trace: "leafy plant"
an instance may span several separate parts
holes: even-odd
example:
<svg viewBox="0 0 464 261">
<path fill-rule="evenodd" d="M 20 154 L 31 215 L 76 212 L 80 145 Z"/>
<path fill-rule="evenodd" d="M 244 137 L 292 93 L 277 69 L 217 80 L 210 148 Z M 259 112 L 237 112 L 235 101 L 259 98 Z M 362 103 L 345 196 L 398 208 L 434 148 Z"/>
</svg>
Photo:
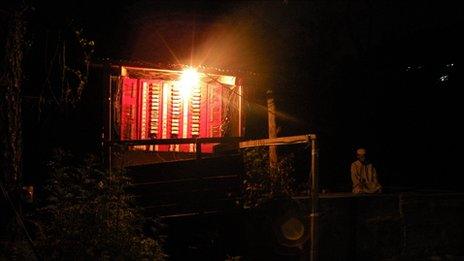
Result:
<svg viewBox="0 0 464 261">
<path fill-rule="evenodd" d="M 269 165 L 269 156 L 267 147 L 259 147 L 257 148 L 245 149 L 243 152 L 243 156 L 245 168 L 245 175 L 242 188 L 243 190 L 243 203 L 244 207 L 256 207 L 265 201 L 272 198 L 280 196 L 291 196 L 294 192 L 294 180 L 293 176 L 294 170 L 294 158 L 293 154 L 289 154 L 283 157 L 278 161 L 275 169 L 271 169 Z"/>
<path fill-rule="evenodd" d="M 46 198 L 44 206 L 38 209 L 38 222 L 42 231 L 37 236 L 37 248 L 42 255 L 48 259 L 110 259 L 137 260 L 141 259 L 158 260 L 163 260 L 165 256 L 160 245 L 161 239 L 144 236 L 142 230 L 144 221 L 140 213 L 131 205 L 131 201 L 124 189 L 130 182 L 121 172 L 113 172 L 111 179 L 106 172 L 99 169 L 98 161 L 93 157 L 89 157 L 81 163 L 76 163 L 76 159 L 66 152 L 59 151 L 54 159 L 47 164 L 51 175 L 50 180 L 45 187 Z"/>
</svg>

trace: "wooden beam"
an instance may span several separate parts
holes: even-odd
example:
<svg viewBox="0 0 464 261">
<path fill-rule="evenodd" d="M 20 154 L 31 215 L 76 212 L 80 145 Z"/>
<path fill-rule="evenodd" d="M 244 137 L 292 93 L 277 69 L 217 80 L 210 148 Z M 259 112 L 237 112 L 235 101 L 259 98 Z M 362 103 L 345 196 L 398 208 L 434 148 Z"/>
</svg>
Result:
<svg viewBox="0 0 464 261">
<path fill-rule="evenodd" d="M 312 138 L 312 135 L 297 135 L 299 136 L 277 137 L 279 138 L 266 139 L 254 140 L 239 142 L 239 148 L 247 148 L 254 147 L 267 146 L 288 145 L 306 143 L 310 142 Z"/>
<path fill-rule="evenodd" d="M 115 143 L 129 146 L 142 145 L 160 145 L 181 144 L 194 144 L 201 143 L 199 144 L 212 143 L 229 143 L 238 142 L 244 139 L 239 137 L 213 137 L 211 138 L 189 138 L 167 139 L 163 139 L 141 140 L 123 140 Z"/>
<path fill-rule="evenodd" d="M 244 148 L 266 146 L 290 145 L 295 144 L 308 143 L 317 137 L 313 134 L 309 134 L 307 135 L 301 135 L 282 137 L 267 139 L 252 140 L 246 141 L 240 141 L 244 138 L 236 137 L 223 137 L 201 138 L 191 138 L 169 139 L 136 140 L 131 140 L 113 141 L 113 144 L 118 144 L 130 146 L 143 145 L 158 145 L 181 144 L 194 144 L 201 143 L 199 144 L 216 143 L 238 143 L 240 148 Z"/>
</svg>

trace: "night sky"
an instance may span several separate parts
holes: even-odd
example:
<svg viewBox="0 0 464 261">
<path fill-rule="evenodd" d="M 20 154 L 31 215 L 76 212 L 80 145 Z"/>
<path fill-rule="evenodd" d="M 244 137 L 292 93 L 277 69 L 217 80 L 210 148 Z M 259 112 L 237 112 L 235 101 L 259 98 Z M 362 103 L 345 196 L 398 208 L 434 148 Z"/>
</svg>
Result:
<svg viewBox="0 0 464 261">
<path fill-rule="evenodd" d="M 464 7 L 453 2 L 433 1 L 400 2 L 382 1 L 277 1 L 273 2 L 217 1 L 184 2 L 180 1 L 131 1 L 102 3 L 95 1 L 62 1 L 58 3 L 45 3 L 37 1 L 32 23 L 36 33 L 33 37 L 38 44 L 44 31 L 52 32 L 71 25 L 82 27 L 85 35 L 95 41 L 95 60 L 105 58 L 156 63 L 206 64 L 210 66 L 257 72 L 262 83 L 249 92 L 254 96 L 248 98 L 249 106 L 248 137 L 262 137 L 266 136 L 264 103 L 266 90 L 272 89 L 276 95 L 280 136 L 315 133 L 320 137 L 320 166 L 321 184 L 323 188 L 336 189 L 340 185 L 349 184 L 349 166 L 354 157 L 354 150 L 359 146 L 366 146 L 378 169 L 381 181 L 388 187 L 409 186 L 420 188 L 435 188 L 448 187 L 459 189 L 460 169 L 461 113 L 462 102 L 457 89 L 463 86 L 463 44 Z"/>
</svg>

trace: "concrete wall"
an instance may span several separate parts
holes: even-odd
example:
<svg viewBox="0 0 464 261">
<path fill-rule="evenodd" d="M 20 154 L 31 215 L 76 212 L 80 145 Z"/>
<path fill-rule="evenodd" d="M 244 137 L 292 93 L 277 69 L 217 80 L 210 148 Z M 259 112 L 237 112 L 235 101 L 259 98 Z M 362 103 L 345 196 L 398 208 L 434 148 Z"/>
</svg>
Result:
<svg viewBox="0 0 464 261">
<path fill-rule="evenodd" d="M 321 260 L 422 260 L 426 259 L 447 260 L 464 260 L 457 257 L 464 257 L 464 194 L 393 194 L 389 195 L 358 196 L 350 197 L 322 197 L 320 203 L 321 216 L 320 221 L 320 254 Z"/>
</svg>

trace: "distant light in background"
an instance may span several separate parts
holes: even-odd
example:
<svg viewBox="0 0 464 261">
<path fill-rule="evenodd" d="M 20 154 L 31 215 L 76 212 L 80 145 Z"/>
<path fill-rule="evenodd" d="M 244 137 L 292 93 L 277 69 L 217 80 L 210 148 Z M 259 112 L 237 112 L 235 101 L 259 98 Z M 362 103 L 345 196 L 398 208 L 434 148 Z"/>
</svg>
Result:
<svg viewBox="0 0 464 261">
<path fill-rule="evenodd" d="M 449 64 L 445 64 L 445 65 L 441 70 L 441 75 L 439 78 L 439 84 L 444 85 L 445 85 L 449 82 L 450 74 L 452 74 L 454 71 L 454 63 L 447 63 Z"/>
<path fill-rule="evenodd" d="M 444 82 L 448 81 L 449 77 L 448 75 L 444 75 L 440 77 L 440 81 L 443 82 Z"/>
<path fill-rule="evenodd" d="M 405 70 L 406 71 L 408 72 L 421 70 L 423 67 L 423 65 L 409 65 L 411 66 L 407 66 Z"/>
<path fill-rule="evenodd" d="M 188 68 L 183 70 L 179 80 L 180 90 L 181 96 L 185 99 L 189 99 L 192 93 L 193 88 L 199 85 L 200 83 L 200 73 L 194 68 Z"/>
</svg>

